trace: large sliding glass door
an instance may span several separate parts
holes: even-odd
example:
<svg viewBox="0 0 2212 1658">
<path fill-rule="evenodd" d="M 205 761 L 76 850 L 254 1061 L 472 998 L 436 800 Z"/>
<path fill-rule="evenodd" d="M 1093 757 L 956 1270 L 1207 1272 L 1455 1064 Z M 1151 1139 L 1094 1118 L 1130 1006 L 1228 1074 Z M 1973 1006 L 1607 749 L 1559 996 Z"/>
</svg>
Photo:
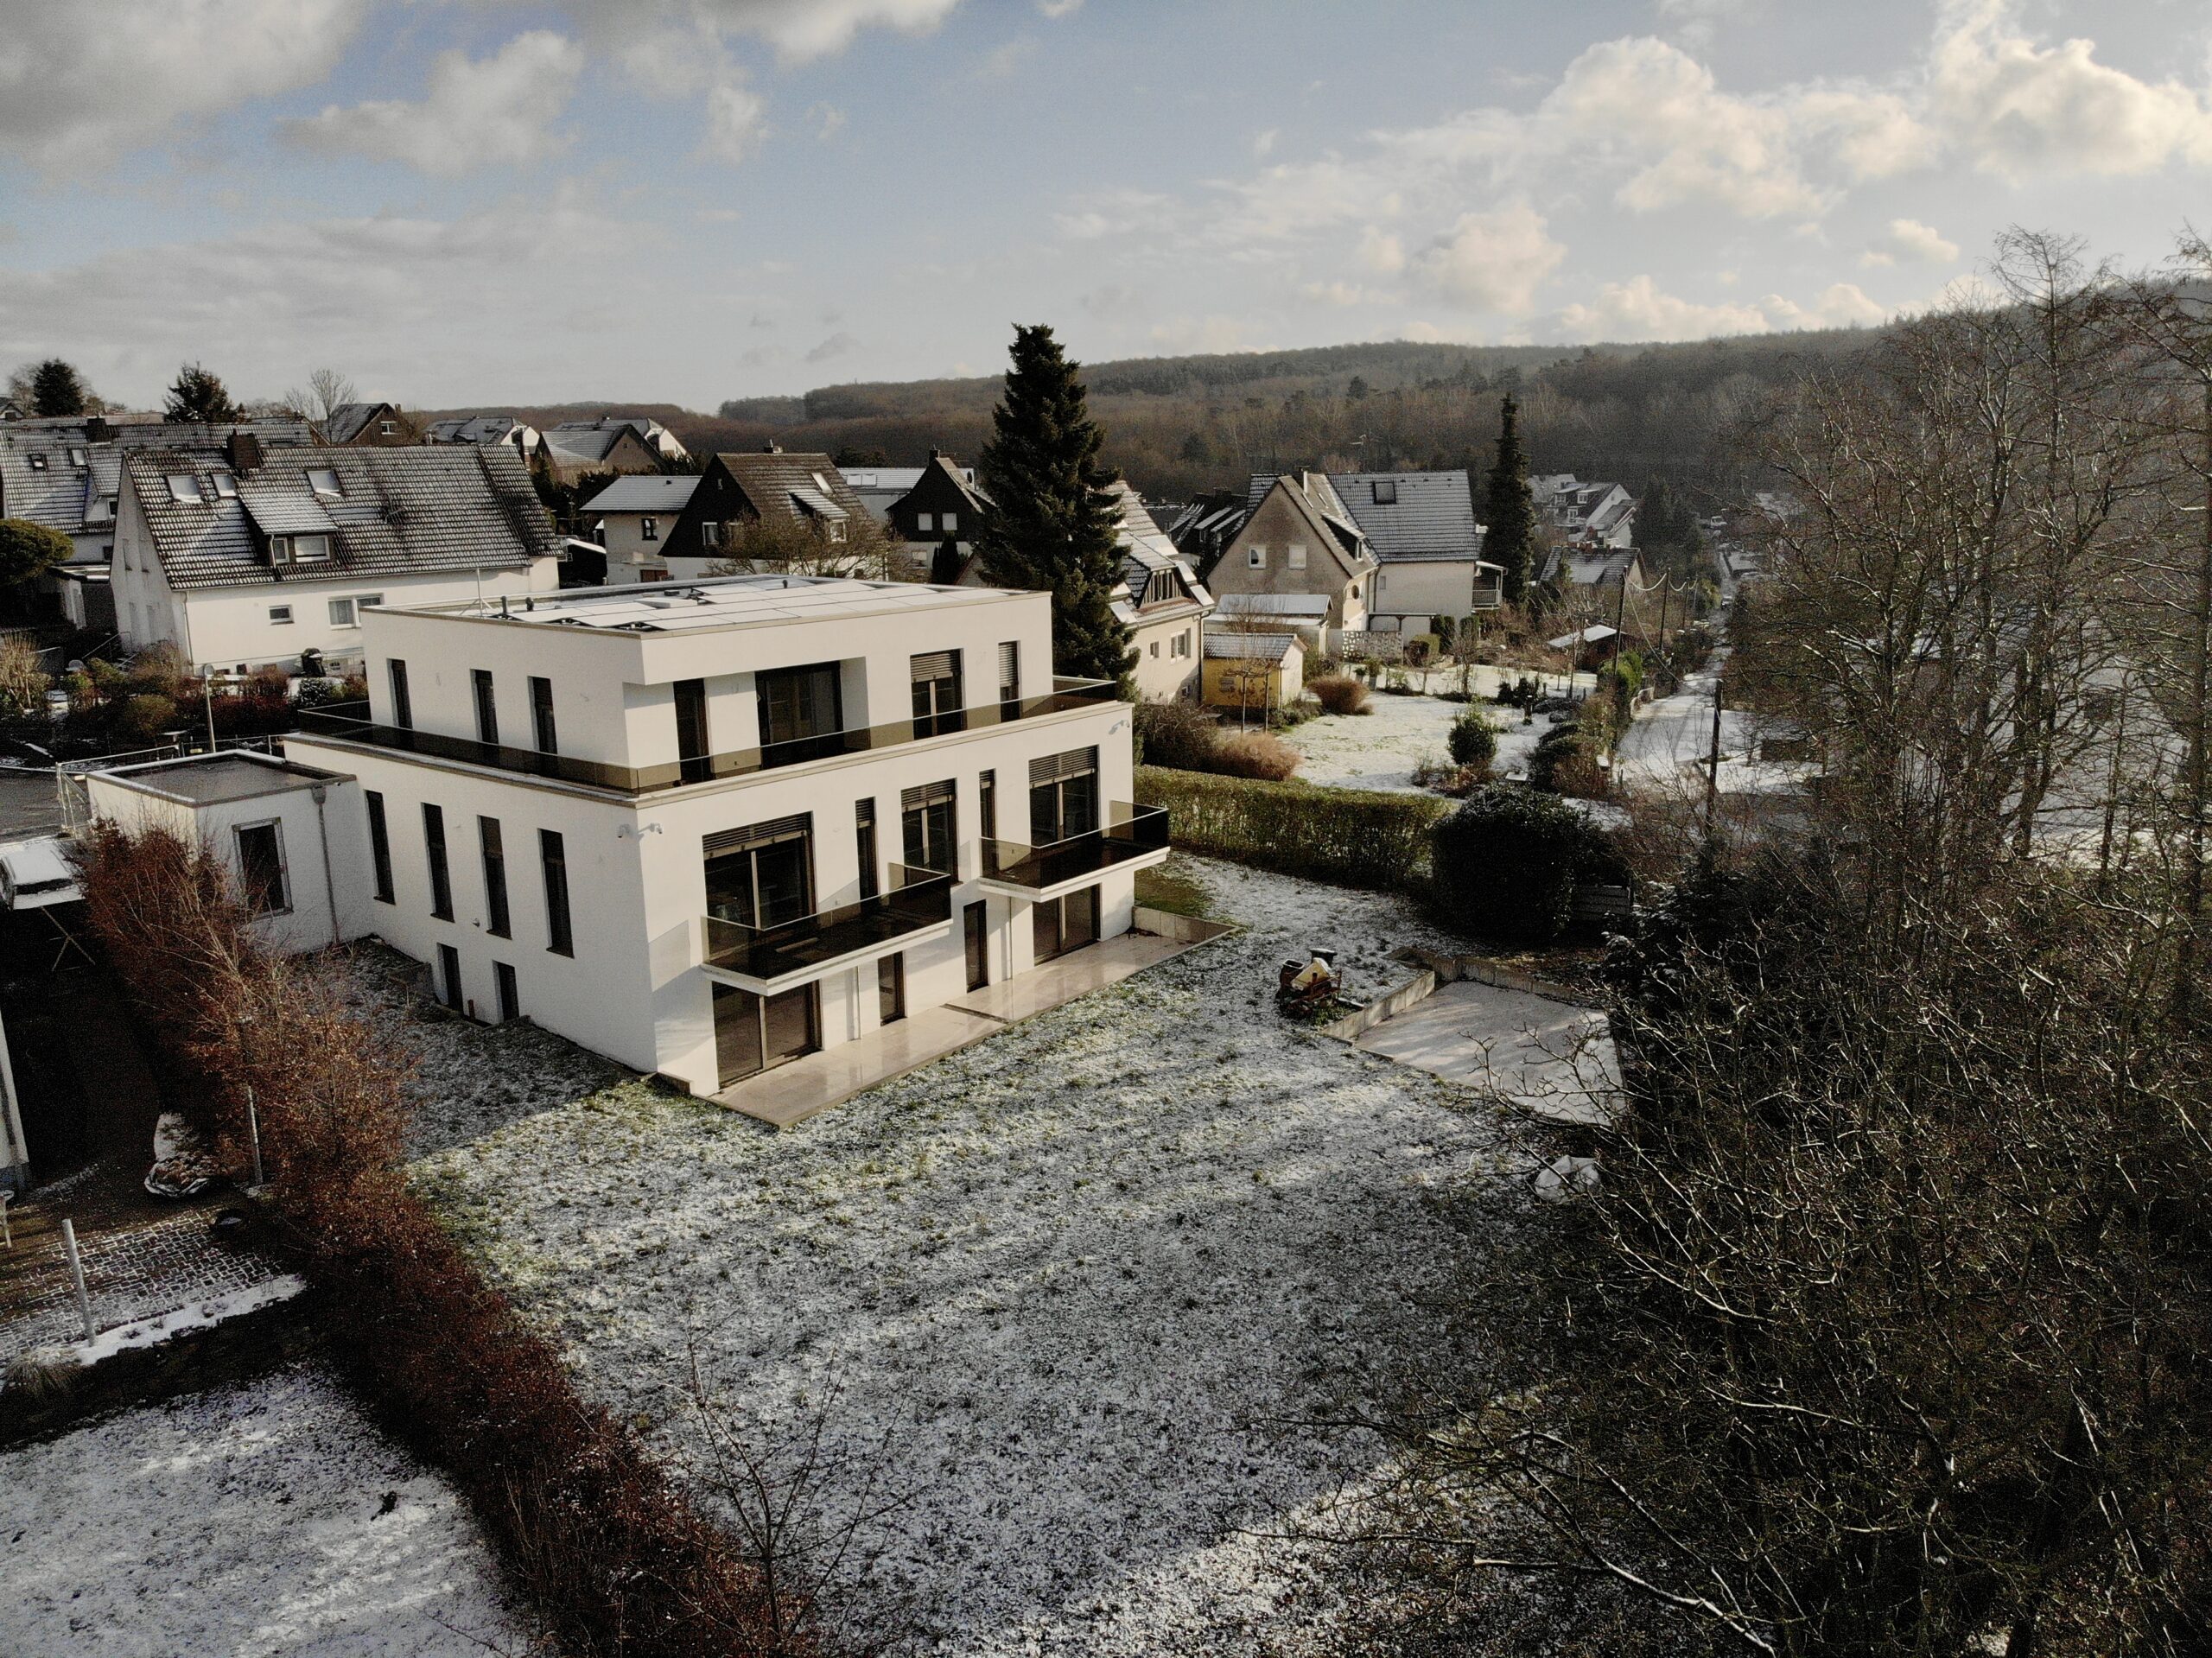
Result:
<svg viewBox="0 0 2212 1658">
<path fill-rule="evenodd" d="M 1087 748 L 1037 759 L 1030 763 L 1030 845 L 1042 848 L 1067 838 L 1096 832 L 1100 823 L 1096 748 Z"/>
<path fill-rule="evenodd" d="M 709 913 L 716 918 L 763 930 L 805 917 L 814 912 L 810 847 L 810 814 L 803 815 L 709 835 L 703 843 Z"/>
<path fill-rule="evenodd" d="M 817 1050 L 820 1046 L 817 987 L 810 983 L 767 998 L 719 981 L 713 987 L 713 1007 L 720 1084 L 725 1088 Z"/>
<path fill-rule="evenodd" d="M 1099 935 L 1098 888 L 1090 886 L 1054 899 L 1040 901 L 1033 905 L 1034 958 L 1042 962 L 1096 942 Z"/>
</svg>

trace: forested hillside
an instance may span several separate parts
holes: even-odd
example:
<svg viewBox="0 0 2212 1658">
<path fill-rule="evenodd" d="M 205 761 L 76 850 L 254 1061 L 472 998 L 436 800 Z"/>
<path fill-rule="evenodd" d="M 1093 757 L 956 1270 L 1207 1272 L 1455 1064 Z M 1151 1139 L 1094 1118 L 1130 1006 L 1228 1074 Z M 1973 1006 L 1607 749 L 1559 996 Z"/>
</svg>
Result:
<svg viewBox="0 0 2212 1658">
<path fill-rule="evenodd" d="M 1786 378 L 1796 365 L 1866 343 L 1864 332 L 1837 329 L 1646 346 L 1472 346 L 1390 342 L 1283 352 L 1128 359 L 1086 365 L 1091 410 L 1106 432 L 1106 454 L 1148 498 L 1175 500 L 1206 488 L 1239 486 L 1249 470 L 1320 464 L 1332 467 L 1460 466 L 1478 460 L 1496 434 L 1501 395 L 1516 391 L 1533 469 L 1617 479 L 1639 492 L 1655 474 L 1679 480 L 1695 500 L 1731 486 L 1719 438 L 1759 388 Z M 987 438 L 1001 381 L 990 378 L 830 385 L 796 397 L 731 399 L 710 416 L 659 403 L 620 406 L 663 421 L 695 450 L 753 448 L 768 441 L 881 464 L 919 465 L 935 448 L 971 461 Z M 505 410 L 542 425 L 603 412 L 614 405 L 594 403 Z"/>
</svg>

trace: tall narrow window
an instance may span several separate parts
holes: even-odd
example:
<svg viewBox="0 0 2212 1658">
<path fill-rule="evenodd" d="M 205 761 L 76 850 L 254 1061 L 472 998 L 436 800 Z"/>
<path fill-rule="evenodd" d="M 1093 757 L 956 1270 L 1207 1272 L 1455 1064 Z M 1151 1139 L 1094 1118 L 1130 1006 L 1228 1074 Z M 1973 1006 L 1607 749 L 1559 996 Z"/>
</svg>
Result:
<svg viewBox="0 0 2212 1658">
<path fill-rule="evenodd" d="M 960 651 L 953 651 L 916 655 L 910 660 L 915 738 L 920 738 L 963 729 Z"/>
<path fill-rule="evenodd" d="M 550 953 L 573 956 L 574 951 L 564 843 L 560 832 L 540 829 L 539 838 Z"/>
<path fill-rule="evenodd" d="M 395 727 L 411 729 L 413 723 L 407 664 L 404 659 L 391 658 L 388 664 L 392 720 Z"/>
<path fill-rule="evenodd" d="M 1017 641 L 1006 641 L 998 646 L 999 701 L 1001 705 L 1001 717 L 1011 717 L 1017 709 L 1020 696 L 1020 646 Z"/>
<path fill-rule="evenodd" d="M 879 1023 L 886 1026 L 899 1021 L 906 1017 L 906 1000 L 903 953 L 896 953 L 878 959 Z"/>
<path fill-rule="evenodd" d="M 487 912 L 486 930 L 493 937 L 511 937 L 510 917 L 500 820 L 486 816 L 478 818 Z"/>
<path fill-rule="evenodd" d="M 956 790 L 954 782 L 948 780 L 902 791 L 904 862 L 914 867 L 930 869 L 950 874 L 957 873 Z"/>
<path fill-rule="evenodd" d="M 499 1015 L 502 1023 L 511 1021 L 520 1016 L 518 986 L 515 969 L 510 963 L 494 962 L 495 981 L 499 1001 Z"/>
<path fill-rule="evenodd" d="M 272 822 L 238 827 L 233 830 L 245 899 L 249 907 L 257 914 L 279 914 L 289 912 L 290 905 L 279 824 Z"/>
<path fill-rule="evenodd" d="M 860 897 L 863 899 L 874 899 L 879 893 L 878 849 L 875 802 L 872 797 L 857 801 L 855 807 L 855 836 Z"/>
<path fill-rule="evenodd" d="M 423 808 L 426 852 L 434 918 L 448 920 L 454 918 L 443 816 L 440 806 L 426 803 Z"/>
<path fill-rule="evenodd" d="M 396 902 L 392 861 L 384 797 L 379 791 L 365 791 L 367 809 L 376 899 L 389 905 Z"/>
<path fill-rule="evenodd" d="M 709 780 L 712 774 L 705 682 L 700 678 L 674 682 L 673 689 L 681 780 L 688 783 Z"/>
<path fill-rule="evenodd" d="M 986 841 L 997 838 L 997 806 L 995 771 L 987 770 L 981 772 L 979 778 L 979 798 L 980 833 Z"/>
<path fill-rule="evenodd" d="M 529 683 L 535 743 L 538 751 L 548 754 L 557 753 L 558 750 L 552 687 L 550 678 L 531 676 Z"/>
<path fill-rule="evenodd" d="M 472 683 L 479 741 L 489 746 L 495 746 L 499 742 L 493 677 L 490 670 L 472 670 Z"/>
<path fill-rule="evenodd" d="M 440 964 L 440 999 L 449 1010 L 458 1013 L 464 1010 L 464 998 L 460 957 L 457 950 L 449 945 L 441 944 L 437 947 Z"/>
</svg>

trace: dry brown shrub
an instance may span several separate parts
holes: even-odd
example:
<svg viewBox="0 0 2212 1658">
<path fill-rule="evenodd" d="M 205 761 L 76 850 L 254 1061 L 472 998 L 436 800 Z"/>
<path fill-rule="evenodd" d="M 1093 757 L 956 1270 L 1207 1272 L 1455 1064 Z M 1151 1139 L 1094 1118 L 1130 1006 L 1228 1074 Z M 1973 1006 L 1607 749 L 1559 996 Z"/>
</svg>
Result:
<svg viewBox="0 0 2212 1658">
<path fill-rule="evenodd" d="M 1369 713 L 1370 690 L 1364 683 L 1349 676 L 1338 674 L 1324 676 L 1306 682 L 1305 689 L 1319 701 L 1327 713 L 1338 715 L 1358 715 Z"/>
<path fill-rule="evenodd" d="M 1294 776 L 1301 758 L 1296 751 L 1269 733 L 1255 731 L 1225 735 L 1216 747 L 1205 769 L 1219 774 L 1270 781 L 1284 781 Z"/>
</svg>

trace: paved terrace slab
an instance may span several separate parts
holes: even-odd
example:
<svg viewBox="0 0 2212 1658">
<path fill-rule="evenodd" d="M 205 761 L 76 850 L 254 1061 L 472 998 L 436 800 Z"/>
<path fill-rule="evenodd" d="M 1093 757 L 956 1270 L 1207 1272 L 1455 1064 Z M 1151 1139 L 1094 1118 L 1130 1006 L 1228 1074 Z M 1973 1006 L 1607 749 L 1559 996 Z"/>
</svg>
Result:
<svg viewBox="0 0 2212 1658">
<path fill-rule="evenodd" d="M 1358 1036 L 1355 1046 L 1509 1100 L 1538 1117 L 1555 1122 L 1590 1125 L 1611 1120 L 1619 1089 L 1618 1064 L 1603 1013 L 1520 990 L 1465 981 L 1440 986 L 1435 993 Z"/>
<path fill-rule="evenodd" d="M 855 1040 L 804 1057 L 711 1096 L 714 1103 L 785 1129 L 874 1086 L 982 1040 L 1011 1023 L 1035 1016 L 1125 979 L 1209 940 L 1184 941 L 1132 931 L 1089 947 L 937 1007 L 924 1010 Z"/>
</svg>

